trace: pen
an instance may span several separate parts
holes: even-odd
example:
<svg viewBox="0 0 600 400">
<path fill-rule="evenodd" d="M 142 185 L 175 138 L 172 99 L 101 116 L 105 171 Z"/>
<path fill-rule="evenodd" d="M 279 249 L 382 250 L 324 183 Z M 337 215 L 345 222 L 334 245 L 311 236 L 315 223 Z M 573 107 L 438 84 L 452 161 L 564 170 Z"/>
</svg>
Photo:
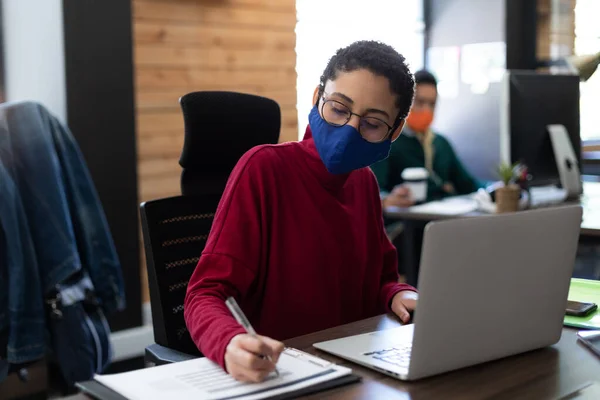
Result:
<svg viewBox="0 0 600 400">
<path fill-rule="evenodd" d="M 243 326 L 247 333 L 255 337 L 258 335 L 239 306 L 236 301 L 233 297 L 229 297 L 226 301 L 226 305 L 238 323 Z M 279 373 L 276 367 L 275 369 L 276 376 L 279 376 Z M 267 359 L 272 362 L 271 356 L 266 356 Z"/>
</svg>

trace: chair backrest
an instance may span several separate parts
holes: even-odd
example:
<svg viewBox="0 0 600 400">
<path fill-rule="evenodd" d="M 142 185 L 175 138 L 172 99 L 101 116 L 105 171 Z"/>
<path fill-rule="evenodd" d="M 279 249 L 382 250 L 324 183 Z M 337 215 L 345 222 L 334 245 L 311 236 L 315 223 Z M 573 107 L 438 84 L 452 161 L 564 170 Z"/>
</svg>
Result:
<svg viewBox="0 0 600 400">
<path fill-rule="evenodd" d="M 189 354 L 200 354 L 187 330 L 183 314 L 183 305 L 188 282 L 197 264 L 206 242 L 221 195 L 220 193 L 215 195 L 191 196 L 180 196 L 145 202 L 141 204 L 141 218 L 148 274 L 155 343 Z"/>
<path fill-rule="evenodd" d="M 181 180 L 182 195 L 197 195 L 222 193 L 230 173 L 242 155 L 254 146 L 265 144 L 276 144 L 279 139 L 281 124 L 281 112 L 278 103 L 268 98 L 244 93 L 216 91 L 189 92 L 179 100 L 183 114 L 185 131 L 184 146 L 179 162 L 183 169 Z"/>
</svg>

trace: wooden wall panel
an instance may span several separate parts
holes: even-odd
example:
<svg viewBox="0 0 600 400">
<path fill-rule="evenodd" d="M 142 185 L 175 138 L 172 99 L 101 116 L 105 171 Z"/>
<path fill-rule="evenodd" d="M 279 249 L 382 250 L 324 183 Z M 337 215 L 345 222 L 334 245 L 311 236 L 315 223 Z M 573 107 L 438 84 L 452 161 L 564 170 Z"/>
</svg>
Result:
<svg viewBox="0 0 600 400">
<path fill-rule="evenodd" d="M 258 29 L 287 30 L 291 27 L 295 29 L 296 16 L 295 12 L 295 4 L 287 0 L 280 0 L 285 7 L 278 6 L 275 2 L 271 4 L 234 4 L 237 2 L 223 1 L 181 0 L 158 0 L 142 1 L 134 0 L 134 6 L 133 11 L 135 20 L 155 20 L 185 23 L 190 22 L 204 25 L 252 27 Z M 289 7 L 291 3 L 294 7 Z"/>
<path fill-rule="evenodd" d="M 277 69 L 284 67 L 288 69 L 295 67 L 295 49 L 289 49 L 280 50 L 272 49 L 224 49 L 220 47 L 210 48 L 198 48 L 187 45 L 176 45 L 172 44 L 162 45 L 150 45 L 142 44 L 136 46 L 135 51 L 137 61 L 140 65 L 177 68 L 184 64 L 191 68 L 214 69 L 266 69 L 270 68 Z"/>
<path fill-rule="evenodd" d="M 543 60 L 555 59 L 560 57 L 572 55 L 574 51 L 575 31 L 575 11 L 576 0 L 537 0 L 537 55 L 538 59 Z"/>
<path fill-rule="evenodd" d="M 204 47 L 219 46 L 225 49 L 257 49 L 272 48 L 281 50 L 295 48 L 295 32 L 287 30 L 260 30 L 250 27 L 228 26 L 227 27 L 194 25 L 175 25 L 162 22 L 141 21 L 135 25 L 136 43 L 157 44 L 196 45 Z"/>
<path fill-rule="evenodd" d="M 178 161 L 183 143 L 183 120 L 178 102 L 179 97 L 189 92 L 203 90 L 222 90 L 237 91 L 265 96 L 277 100 L 282 110 L 281 141 L 297 140 L 295 25 L 296 21 L 295 0 L 133 0 L 134 53 L 139 192 L 140 202 L 180 194 L 179 182 L 181 170 Z M 147 291 L 143 299 L 148 300 Z"/>
<path fill-rule="evenodd" d="M 257 88 L 263 90 L 268 87 L 274 89 L 286 90 L 293 82 L 295 92 L 296 76 L 295 68 L 239 69 L 204 69 L 188 67 L 163 67 L 145 66 L 139 65 L 137 69 L 136 82 L 140 91 L 162 89 L 179 89 L 183 91 L 193 88 L 204 88 L 208 90 L 214 90 L 223 87 Z"/>
<path fill-rule="evenodd" d="M 282 141 L 295 140 L 297 129 L 296 103 L 295 0 L 133 0 L 134 24 L 134 50 L 136 81 L 138 151 L 141 200 L 178 194 L 179 167 L 177 161 L 183 141 L 183 121 L 178 103 L 179 97 L 188 92 L 199 90 L 234 90 L 261 95 L 275 99 L 282 108 Z M 165 183 L 171 177 L 176 183 Z"/>
</svg>

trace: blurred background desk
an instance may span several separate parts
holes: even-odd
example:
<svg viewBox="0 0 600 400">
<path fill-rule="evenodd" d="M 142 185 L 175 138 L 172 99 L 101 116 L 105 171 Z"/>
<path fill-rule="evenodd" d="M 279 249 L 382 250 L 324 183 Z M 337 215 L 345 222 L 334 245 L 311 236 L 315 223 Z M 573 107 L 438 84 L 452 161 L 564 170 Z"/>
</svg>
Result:
<svg viewBox="0 0 600 400">
<path fill-rule="evenodd" d="M 402 238 L 397 242 L 399 256 L 403 266 L 406 282 L 412 285 L 417 285 L 424 227 L 432 221 L 454 218 L 464 218 L 490 215 L 477 211 L 456 215 L 415 212 L 408 208 L 402 209 L 385 210 L 385 217 L 400 221 L 403 225 Z M 579 199 L 584 211 L 579 242 L 579 247 L 573 276 L 588 279 L 600 279 L 600 182 L 583 182 L 584 193 Z"/>
</svg>

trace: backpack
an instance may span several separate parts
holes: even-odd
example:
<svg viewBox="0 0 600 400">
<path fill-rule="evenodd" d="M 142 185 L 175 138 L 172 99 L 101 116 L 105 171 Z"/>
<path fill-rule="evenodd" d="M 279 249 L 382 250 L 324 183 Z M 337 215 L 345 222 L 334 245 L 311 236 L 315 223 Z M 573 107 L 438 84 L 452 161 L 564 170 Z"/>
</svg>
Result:
<svg viewBox="0 0 600 400">
<path fill-rule="evenodd" d="M 112 350 L 110 340 L 110 329 L 102 309 L 95 295 L 93 285 L 89 277 L 80 272 L 67 282 L 59 284 L 45 299 L 48 325 L 50 336 L 50 352 L 52 360 L 57 364 L 66 384 L 71 387 L 77 382 L 89 380 L 96 374 L 102 373 L 109 364 L 112 356 Z"/>
</svg>

